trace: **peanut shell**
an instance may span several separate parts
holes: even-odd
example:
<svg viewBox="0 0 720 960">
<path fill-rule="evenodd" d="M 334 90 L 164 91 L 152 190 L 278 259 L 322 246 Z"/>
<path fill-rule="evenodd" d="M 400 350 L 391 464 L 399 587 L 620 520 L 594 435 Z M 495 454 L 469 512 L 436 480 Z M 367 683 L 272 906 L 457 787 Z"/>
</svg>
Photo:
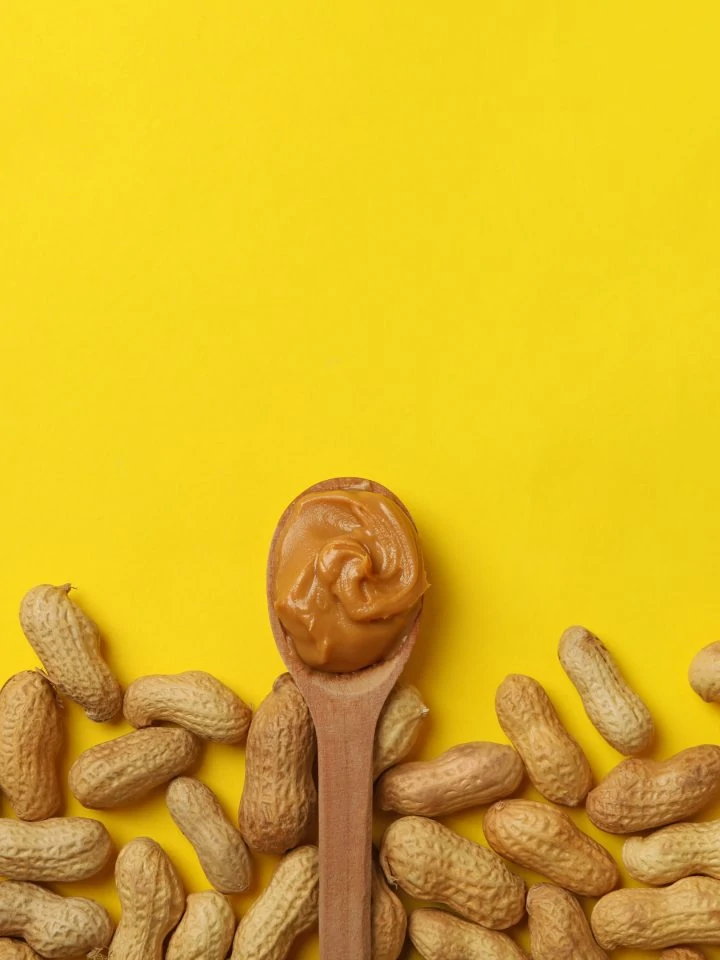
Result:
<svg viewBox="0 0 720 960">
<path fill-rule="evenodd" d="M 525 886 L 521 878 L 510 871 L 502 859 L 492 851 L 461 836 L 433 820 L 417 817 L 406 817 L 395 821 L 385 832 L 380 851 L 380 862 L 386 877 L 391 885 L 397 884 L 411 896 L 421 900 L 435 901 L 451 909 L 466 919 L 494 929 L 504 929 L 518 923 L 524 914 Z"/>
<path fill-rule="evenodd" d="M 250 856 L 240 833 L 228 820 L 216 796 L 206 785 L 192 777 L 179 777 L 170 782 L 166 794 L 167 805 L 173 819 L 194 848 L 207 878 L 216 890 L 226 894 L 242 892 L 248 887 L 253 872 Z"/>
<path fill-rule="evenodd" d="M 576 807 L 583 801 L 592 784 L 592 773 L 586 757 L 576 740 L 567 732 L 543 687 L 531 677 L 516 674 L 508 676 L 497 690 L 495 704 L 500 725 L 522 758 L 531 781 L 538 791 L 551 802 Z"/>
<path fill-rule="evenodd" d="M 381 869 L 373 860 L 372 869 L 371 931 L 372 960 L 397 960 L 402 950 L 406 938 L 407 920 L 405 909 L 397 895 L 388 887 Z"/>
<path fill-rule="evenodd" d="M 411 913 L 409 924 L 409 935 L 414 947 L 425 960 L 527 960 L 527 954 L 507 935 L 461 919 L 441 910 L 429 909 L 418 909 Z"/>
<path fill-rule="evenodd" d="M 520 799 L 501 801 L 489 809 L 484 818 L 484 833 L 490 847 L 498 854 L 525 868 L 540 874 L 567 890 L 581 896 L 601 896 L 614 888 L 620 880 L 618 868 L 609 853 L 593 839 L 581 831 L 565 813 L 547 804 Z"/>
<path fill-rule="evenodd" d="M 46 819 L 59 811 L 62 801 L 58 764 L 63 737 L 59 704 L 53 686 L 40 671 L 23 671 L 12 676 L 0 691 L 0 788 L 6 795 L 15 813 L 20 819 L 33 821 Z"/>
<path fill-rule="evenodd" d="M 112 808 L 138 800 L 190 767 L 198 760 L 201 751 L 200 742 L 194 735 L 181 728 L 157 727 L 136 731 L 89 748 L 81 754 L 73 764 L 69 773 L 69 786 L 75 797 L 86 807 L 96 809 Z"/>
<path fill-rule="evenodd" d="M 577 689 L 590 720 L 606 741 L 621 753 L 630 756 L 643 754 L 651 747 L 655 734 L 653 719 L 646 705 L 627 683 L 607 648 L 597 637 L 581 626 L 573 626 L 564 631 L 559 644 L 559 658 L 565 671 Z"/>
<path fill-rule="evenodd" d="M 2 938 L 0 941 L 0 960 L 40 960 L 39 955 L 34 951 L 24 942 L 17 940 Z"/>
<path fill-rule="evenodd" d="M 532 886 L 528 892 L 527 905 L 532 956 L 534 960 L 608 960 L 608 956 L 596 943 L 584 912 L 578 900 L 569 892 L 551 884 L 542 883 Z"/>
<path fill-rule="evenodd" d="M 509 746 L 488 742 L 471 742 L 452 747 L 434 760 L 405 763 L 395 766 L 382 775 L 377 784 L 376 792 L 380 809 L 406 815 L 418 815 L 430 817 L 447 816 L 473 807 L 491 803 L 512 795 L 517 790 L 524 776 L 523 764 L 515 750 Z"/>
<path fill-rule="evenodd" d="M 315 730 L 306 702 L 289 674 L 285 674 L 277 679 L 271 692 L 256 710 L 248 736 L 246 750 L 245 782 L 240 805 L 239 820 L 242 836 L 252 849 L 267 853 L 281 854 L 306 840 L 317 818 L 317 793 L 313 777 L 313 768 L 316 752 Z"/>
<path fill-rule="evenodd" d="M 178 923 L 184 911 L 185 897 L 181 881 L 174 867 L 164 851 L 155 841 L 145 837 L 138 837 L 122 848 L 116 863 L 115 880 L 122 911 L 120 921 L 110 946 L 109 960 L 162 960 L 165 939 Z"/>
<path fill-rule="evenodd" d="M 298 936 L 316 925 L 318 920 L 318 900 L 319 870 L 317 848 L 313 846 L 303 846 L 284 856 L 277 868 L 268 886 L 240 922 L 235 936 L 231 960 L 285 960 Z"/>
<path fill-rule="evenodd" d="M 164 960 L 225 960 L 231 947 L 236 925 L 234 913 L 227 899 L 215 890 L 189 894 L 187 898 L 184 915 L 169 940 Z"/>
<path fill-rule="evenodd" d="M 701 698 L 707 702 L 720 702 L 720 642 L 714 642 L 705 647 L 696 654 L 691 663 L 689 670 L 689 680 L 692 687 Z"/>
<path fill-rule="evenodd" d="M 375 780 L 383 772 L 406 758 L 415 744 L 429 712 L 418 691 L 413 685 L 397 683 L 391 692 L 380 714 L 375 734 L 373 763 Z"/>
<path fill-rule="evenodd" d="M 720 794 L 720 746 L 702 745 L 689 748 L 664 761 L 634 758 L 623 761 L 588 795 L 586 806 L 587 814 L 595 825 L 609 833 L 624 834 L 649 829 L 689 818 L 698 812 Z"/>
<path fill-rule="evenodd" d="M 144 728 L 158 721 L 168 722 L 183 727 L 202 739 L 229 744 L 241 743 L 246 739 L 253 712 L 233 691 L 210 674 L 200 671 L 189 671 L 172 675 L 151 675 L 139 678 L 129 685 L 125 693 L 123 707 L 125 718 L 135 728 Z"/>
<path fill-rule="evenodd" d="M 630 837 L 625 842 L 622 853 L 625 866 L 632 877 L 648 885 L 662 885 L 671 883 L 688 876 L 701 874 L 720 879 L 720 819 L 701 823 L 678 823 L 663 828 L 645 837 Z"/>
<path fill-rule="evenodd" d="M 72 960 L 82 954 L 107 946 L 113 934 L 113 924 L 106 910 L 96 902 L 85 898 L 60 896 L 34 884 L 8 880 L 0 884 L 0 937 L 22 937 L 31 949 L 48 960 Z"/>
<path fill-rule="evenodd" d="M 68 882 L 86 880 L 100 872 L 110 861 L 114 852 L 113 842 L 105 826 L 97 820 L 79 817 L 51 818 L 36 823 L 4 818 L 0 818 L 0 875 L 13 880 L 41 882 Z"/>
<path fill-rule="evenodd" d="M 20 610 L 20 618 L 22 629 L 54 685 L 64 695 L 81 705 L 90 719 L 100 722 L 110 720 L 119 713 L 122 703 L 122 690 L 100 653 L 100 630 L 92 619 L 69 598 L 70 584 L 60 586 L 40 585 L 30 590 L 23 599 Z"/>
<path fill-rule="evenodd" d="M 591 922 L 595 937 L 601 947 L 609 951 L 623 947 L 641 950 L 658 950 L 681 944 L 720 944 L 720 881 L 703 877 L 690 877 L 665 888 L 644 889 L 640 888 L 613 891 L 598 901 L 592 913 Z"/>
</svg>

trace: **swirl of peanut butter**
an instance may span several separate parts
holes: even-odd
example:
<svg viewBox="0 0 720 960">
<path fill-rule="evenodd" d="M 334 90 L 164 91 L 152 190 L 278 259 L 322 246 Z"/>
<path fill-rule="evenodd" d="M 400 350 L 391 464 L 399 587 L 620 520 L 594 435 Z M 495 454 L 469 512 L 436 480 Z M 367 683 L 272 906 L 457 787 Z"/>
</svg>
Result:
<svg viewBox="0 0 720 960">
<path fill-rule="evenodd" d="M 297 500 L 276 546 L 275 608 L 300 657 L 312 668 L 335 673 L 355 671 L 382 660 L 407 633 L 418 613 L 420 599 L 428 585 L 420 544 L 414 525 L 401 506 L 382 494 L 358 490 L 334 490 L 308 493 Z"/>
</svg>

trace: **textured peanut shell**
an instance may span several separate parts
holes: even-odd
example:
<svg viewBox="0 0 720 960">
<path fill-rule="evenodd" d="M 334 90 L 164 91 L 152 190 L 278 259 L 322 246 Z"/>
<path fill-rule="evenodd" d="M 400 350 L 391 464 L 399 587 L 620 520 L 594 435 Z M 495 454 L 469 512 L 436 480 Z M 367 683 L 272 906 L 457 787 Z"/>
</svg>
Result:
<svg viewBox="0 0 720 960">
<path fill-rule="evenodd" d="M 69 786 L 75 797 L 86 807 L 96 809 L 113 808 L 139 799 L 189 768 L 198 760 L 201 751 L 200 740 L 182 728 L 159 727 L 136 731 L 94 746 L 83 752 L 73 764 L 69 773 Z"/>
<path fill-rule="evenodd" d="M 689 818 L 698 812 L 720 793 L 720 746 L 702 745 L 687 749 L 664 761 L 656 761 L 636 758 L 623 761 L 589 794 L 586 804 L 587 814 L 595 825 L 609 833 L 624 834 L 649 829 Z"/>
<path fill-rule="evenodd" d="M 235 936 L 231 960 L 285 960 L 296 938 L 318 923 L 318 901 L 319 869 L 317 847 L 307 845 L 294 850 L 282 858 L 268 886 L 240 922 Z"/>
<path fill-rule="evenodd" d="M 23 671 L 12 676 L 0 691 L 0 790 L 5 793 L 16 815 L 23 820 L 41 820 L 52 816 L 59 811 L 62 801 L 58 762 L 63 740 L 60 708 L 53 686 L 40 671 Z"/>
<path fill-rule="evenodd" d="M 701 874 L 720 879 L 720 820 L 698 823 L 680 823 L 668 826 L 645 837 L 632 837 L 625 841 L 622 853 L 623 860 L 630 875 L 641 882 L 651 885 L 666 885 L 688 876 Z"/>
<path fill-rule="evenodd" d="M 592 928 L 597 941 L 606 951 L 623 947 L 644 950 L 656 950 L 681 944 L 720 944 L 720 881 L 703 877 L 689 877 L 663 889 L 625 889 L 614 891 L 597 902 L 591 917 Z"/>
<path fill-rule="evenodd" d="M 379 777 L 381 773 L 406 758 L 415 744 L 429 711 L 423 701 L 419 692 L 414 686 L 406 684 L 396 684 L 389 696 L 380 714 L 375 734 L 373 764 L 375 778 Z"/>
<path fill-rule="evenodd" d="M 372 891 L 371 924 L 372 960 L 397 960 L 402 950 L 405 941 L 407 926 L 407 916 L 403 905 L 395 893 L 388 887 L 381 869 L 374 860 L 372 866 Z"/>
<path fill-rule="evenodd" d="M 221 894 L 215 891 L 205 891 L 191 894 L 187 897 L 185 909 L 182 919 L 170 938 L 165 955 L 165 960 L 225 960 L 231 946 L 236 926 L 235 916 L 227 899 Z"/>
<path fill-rule="evenodd" d="M 592 785 L 592 773 L 586 757 L 579 745 L 564 728 L 544 688 L 533 678 L 523 675 L 510 675 L 502 682 L 496 694 L 495 706 L 500 725 L 522 758 L 529 777 L 535 787 L 547 800 L 564 805 L 575 806 L 582 802 Z"/>
<path fill-rule="evenodd" d="M 489 809 L 484 818 L 484 832 L 488 843 L 495 852 L 521 866 L 544 876 L 556 884 L 580 896 L 601 896 L 614 888 L 620 880 L 618 868 L 609 853 L 593 839 L 581 831 L 565 813 L 544 803 L 517 799 L 501 801 Z"/>
<path fill-rule="evenodd" d="M 245 739 L 251 722 L 252 712 L 239 696 L 210 674 L 200 671 L 191 671 L 172 675 L 149 675 L 136 680 L 126 689 L 123 705 L 124 717 L 135 728 L 144 728 L 159 720 L 183 727 L 202 739 L 229 744 L 242 743 Z"/>
<path fill-rule="evenodd" d="M 70 960 L 94 950 L 107 946 L 113 934 L 113 924 L 106 910 L 95 901 L 83 898 L 60 896 L 34 884 L 9 881 L 0 883 L 0 937 L 22 937 L 34 951 L 49 960 Z"/>
<path fill-rule="evenodd" d="M 185 899 L 182 883 L 174 867 L 164 851 L 155 841 L 145 837 L 139 837 L 129 842 L 121 851 L 116 862 L 115 881 L 122 910 L 120 921 L 110 947 L 109 960 L 162 960 L 165 939 L 178 923 L 184 911 Z"/>
<path fill-rule="evenodd" d="M 39 955 L 26 944 L 21 941 L 2 938 L 0 941 L 0 960 L 39 960 Z"/>
<path fill-rule="evenodd" d="M 589 719 L 608 743 L 621 753 L 630 756 L 643 754 L 651 747 L 655 733 L 653 719 L 646 705 L 627 683 L 606 646 L 593 634 L 582 626 L 572 626 L 564 632 L 559 643 L 559 659 L 566 673 L 578 691 Z"/>
<path fill-rule="evenodd" d="M 78 817 L 48 819 L 37 822 L 27 822 L 6 818 L 0 819 L 0 875 L 13 880 L 41 882 L 68 882 L 85 880 L 96 875 L 109 863 L 114 851 L 112 839 L 104 825 L 93 819 Z"/>
<path fill-rule="evenodd" d="M 433 901 L 446 906 L 466 919 L 494 929 L 504 929 L 518 923 L 524 914 L 525 888 L 523 880 L 509 869 L 502 859 L 492 851 L 461 836 L 433 820 L 417 817 L 406 817 L 395 821 L 385 832 L 380 851 L 380 862 L 386 877 L 392 885 L 397 884 L 410 895 L 420 900 Z"/>
<path fill-rule="evenodd" d="M 248 888 L 252 874 L 252 866 L 248 850 L 239 831 L 227 818 L 215 795 L 206 785 L 192 777 L 179 777 L 169 784 L 166 794 L 168 808 L 176 824 L 192 845 L 208 880 L 221 893 L 238 893 Z"/>
<path fill-rule="evenodd" d="M 259 706 L 252 721 L 246 745 L 245 781 L 239 811 L 239 822 L 242 835 L 252 849 L 266 853 L 281 854 L 306 840 L 317 817 L 317 793 L 313 777 L 313 768 L 316 752 L 315 730 L 305 701 L 289 674 L 284 674 L 276 680 L 271 692 Z"/>
<path fill-rule="evenodd" d="M 660 960 L 705 960 L 705 955 L 698 950 L 687 947 L 677 947 L 662 951 L 660 956 Z"/>
<path fill-rule="evenodd" d="M 414 947 L 425 960 L 527 960 L 527 956 L 513 940 L 505 934 L 487 929 L 454 916 L 441 910 L 419 909 L 412 912 L 409 923 L 409 935 Z"/>
<path fill-rule="evenodd" d="M 89 718 L 95 721 L 108 721 L 119 713 L 122 703 L 122 690 L 100 653 L 101 638 L 99 628 L 69 597 L 70 583 L 61 586 L 41 585 L 30 590 L 23 599 L 20 610 L 20 620 L 23 631 L 53 683 L 61 693 L 82 706 Z"/>
<path fill-rule="evenodd" d="M 510 746 L 487 742 L 472 742 L 454 746 L 434 760 L 399 764 L 382 775 L 377 784 L 376 795 L 381 809 L 405 815 L 417 815 L 431 817 L 445 816 L 511 796 L 519 786 L 524 776 L 524 767 L 516 751 Z"/>
<path fill-rule="evenodd" d="M 689 670 L 689 680 L 692 687 L 701 698 L 707 702 L 720 702 L 720 642 L 714 642 L 700 650 L 692 660 Z"/>
<path fill-rule="evenodd" d="M 608 956 L 596 943 L 584 912 L 578 900 L 569 892 L 551 884 L 536 884 L 529 889 L 527 900 L 527 907 L 531 946 L 532 960 L 608 960 Z"/>
</svg>

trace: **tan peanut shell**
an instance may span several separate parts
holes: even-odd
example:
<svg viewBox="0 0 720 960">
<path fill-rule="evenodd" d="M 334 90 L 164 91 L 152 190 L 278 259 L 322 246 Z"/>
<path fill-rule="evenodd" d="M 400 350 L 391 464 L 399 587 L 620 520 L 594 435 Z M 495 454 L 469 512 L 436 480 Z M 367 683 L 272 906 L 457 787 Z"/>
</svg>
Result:
<svg viewBox="0 0 720 960">
<path fill-rule="evenodd" d="M 596 943 L 581 905 L 571 893 L 554 885 L 544 883 L 532 886 L 528 892 L 527 907 L 531 946 L 532 960 L 608 960 L 608 956 Z"/>
<path fill-rule="evenodd" d="M 418 815 L 430 817 L 445 816 L 511 796 L 519 786 L 524 776 L 524 767 L 517 752 L 510 746 L 488 742 L 469 742 L 452 747 L 434 760 L 411 762 L 397 765 L 382 775 L 376 789 L 380 809 L 407 815 Z"/>
<path fill-rule="evenodd" d="M 215 891 L 204 891 L 190 894 L 187 898 L 184 915 L 170 938 L 165 955 L 165 960 L 225 960 L 231 947 L 236 925 L 234 913 L 227 899 L 221 894 Z"/>
<path fill-rule="evenodd" d="M 652 828 L 689 818 L 698 812 L 720 793 L 720 747 L 712 745 L 701 745 L 684 750 L 665 761 L 658 761 L 636 758 L 623 761 L 589 794 L 586 804 L 587 814 L 595 825 L 609 833 L 624 834 Z"/>
<path fill-rule="evenodd" d="M 12 676 L 0 691 L 0 790 L 5 793 L 16 815 L 23 820 L 41 820 L 52 816 L 59 811 L 62 801 L 58 764 L 63 737 L 59 704 L 53 686 L 40 671 L 23 671 Z"/>
<path fill-rule="evenodd" d="M 119 713 L 122 703 L 122 689 L 99 652 L 101 639 L 99 628 L 69 597 L 71 584 L 59 586 L 41 585 L 30 590 L 23 599 L 20 610 L 20 620 L 23 631 L 53 683 L 61 693 L 82 706 L 89 718 L 95 721 L 108 721 Z"/>
<path fill-rule="evenodd" d="M 403 904 L 394 892 L 390 889 L 378 864 L 373 860 L 372 869 L 371 932 L 372 960 L 397 960 L 402 950 L 405 941 L 407 926 L 407 916 Z"/>
<path fill-rule="evenodd" d="M 391 884 L 397 884 L 410 895 L 420 900 L 433 901 L 446 906 L 466 919 L 494 929 L 504 929 L 518 923 L 524 914 L 525 884 L 494 852 L 461 836 L 433 820 L 417 817 L 406 817 L 395 821 L 385 832 L 380 851 L 380 862 L 386 877 Z"/>
<path fill-rule="evenodd" d="M 633 878 L 650 885 L 665 885 L 691 875 L 706 875 L 720 880 L 720 820 L 697 823 L 678 823 L 663 828 L 645 837 L 631 837 L 625 842 L 622 853 L 623 860 L 628 871 Z"/>
<path fill-rule="evenodd" d="M 623 947 L 641 950 L 657 950 L 680 944 L 720 944 L 720 881 L 703 877 L 691 877 L 678 881 L 670 887 L 646 889 L 640 888 L 616 890 L 599 900 L 593 911 L 591 919 L 593 932 L 600 946 L 609 951 Z"/>
<path fill-rule="evenodd" d="M 103 948 L 109 943 L 113 932 L 113 924 L 107 912 L 98 902 L 84 898 L 60 896 L 34 884 L 7 880 L 0 884 L 0 937 L 22 937 L 34 951 L 49 960 L 71 960 L 94 949 Z"/>
<path fill-rule="evenodd" d="M 405 759 L 413 748 L 429 711 L 424 703 L 418 690 L 413 685 L 397 683 L 391 692 L 380 714 L 375 734 L 373 763 L 375 779 L 387 769 Z"/>
<path fill-rule="evenodd" d="M 183 727 L 202 739 L 229 744 L 242 743 L 246 738 L 252 715 L 250 708 L 229 688 L 210 674 L 199 670 L 170 675 L 149 675 L 136 680 L 126 689 L 123 705 L 124 717 L 135 728 L 144 728 L 159 720 Z"/>
<path fill-rule="evenodd" d="M 705 960 L 704 954 L 695 949 L 687 947 L 679 947 L 663 950 L 660 956 L 660 960 Z"/>
<path fill-rule="evenodd" d="M 316 740 L 314 726 L 304 699 L 289 674 L 284 674 L 276 680 L 271 692 L 259 706 L 253 718 L 248 736 L 246 750 L 245 781 L 239 811 L 239 822 L 242 835 L 252 849 L 267 853 L 281 854 L 305 841 L 317 817 L 317 793 L 313 777 L 313 768 L 316 752 Z"/>
<path fill-rule="evenodd" d="M 91 747 L 82 753 L 73 764 L 69 773 L 69 786 L 75 797 L 86 807 L 96 809 L 109 809 L 140 799 L 159 786 L 186 770 L 196 762 L 201 752 L 200 741 L 192 734 L 182 728 L 158 727 L 133 732 Z"/>
<path fill-rule="evenodd" d="M 0 818 L 0 875 L 13 880 L 41 882 L 68 882 L 85 880 L 96 875 L 109 863 L 114 851 L 112 839 L 104 825 L 93 819 L 78 817 L 66 817 L 34 822 L 27 822 L 6 818 Z"/>
<path fill-rule="evenodd" d="M 496 711 L 501 727 L 521 756 L 533 785 L 547 800 L 564 805 L 575 806 L 582 802 L 592 785 L 592 773 L 586 757 L 579 745 L 564 728 L 544 688 L 531 677 L 516 674 L 507 676 L 496 692 Z"/>
<path fill-rule="evenodd" d="M 707 702 L 720 702 L 720 642 L 714 642 L 700 650 L 692 660 L 689 670 L 689 680 L 692 687 L 699 696 Z"/>
<path fill-rule="evenodd" d="M 621 753 L 631 756 L 643 754 L 650 748 L 654 739 L 654 723 L 648 708 L 627 683 L 610 653 L 600 639 L 582 626 L 572 626 L 563 633 L 559 643 L 559 659 L 566 673 L 578 691 L 589 719 L 606 741 Z"/>
<path fill-rule="evenodd" d="M 231 960 L 285 960 L 297 937 L 317 924 L 318 916 L 318 901 L 319 869 L 317 847 L 307 845 L 299 848 L 284 856 L 277 868 L 268 886 L 240 922 L 235 936 Z"/>
<path fill-rule="evenodd" d="M 110 947 L 109 960 L 162 960 L 164 941 L 180 920 L 185 906 L 185 898 L 182 883 L 174 867 L 164 851 L 155 841 L 145 837 L 138 837 L 123 847 L 116 862 L 115 881 L 121 906 L 121 917 Z"/>
<path fill-rule="evenodd" d="M 40 960 L 39 955 L 23 942 L 18 940 L 0 938 L 0 960 Z"/>
<path fill-rule="evenodd" d="M 205 784 L 192 777 L 179 777 L 170 782 L 166 794 L 167 805 L 173 819 L 182 832 L 192 845 L 208 880 L 221 893 L 238 893 L 248 888 L 252 873 L 252 866 L 248 850 L 238 829 L 228 820 L 216 796 Z"/>
<path fill-rule="evenodd" d="M 484 820 L 484 832 L 488 843 L 495 852 L 521 866 L 541 874 L 556 884 L 580 896 L 601 896 L 614 888 L 620 880 L 618 868 L 609 853 L 593 839 L 581 831 L 565 813 L 545 803 L 517 799 L 498 802 L 487 811 Z"/>
<path fill-rule="evenodd" d="M 441 910 L 429 909 L 419 909 L 412 912 L 409 923 L 409 935 L 414 947 L 425 960 L 527 960 L 527 956 L 515 942 L 507 935 L 461 919 Z"/>
</svg>

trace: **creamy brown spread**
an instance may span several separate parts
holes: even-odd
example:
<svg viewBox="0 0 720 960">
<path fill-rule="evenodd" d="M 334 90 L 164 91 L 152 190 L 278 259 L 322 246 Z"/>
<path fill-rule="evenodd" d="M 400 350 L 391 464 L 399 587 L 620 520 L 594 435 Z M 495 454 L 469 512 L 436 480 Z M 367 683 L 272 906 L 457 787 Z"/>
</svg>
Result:
<svg viewBox="0 0 720 960">
<path fill-rule="evenodd" d="M 418 612 L 420 599 L 428 585 L 419 539 L 413 523 L 400 505 L 382 494 L 358 490 L 334 490 L 307 494 L 297 500 L 276 546 L 275 606 L 279 619 L 294 642 L 298 654 L 310 667 L 336 673 L 358 670 L 381 660 L 406 635 Z"/>
</svg>

